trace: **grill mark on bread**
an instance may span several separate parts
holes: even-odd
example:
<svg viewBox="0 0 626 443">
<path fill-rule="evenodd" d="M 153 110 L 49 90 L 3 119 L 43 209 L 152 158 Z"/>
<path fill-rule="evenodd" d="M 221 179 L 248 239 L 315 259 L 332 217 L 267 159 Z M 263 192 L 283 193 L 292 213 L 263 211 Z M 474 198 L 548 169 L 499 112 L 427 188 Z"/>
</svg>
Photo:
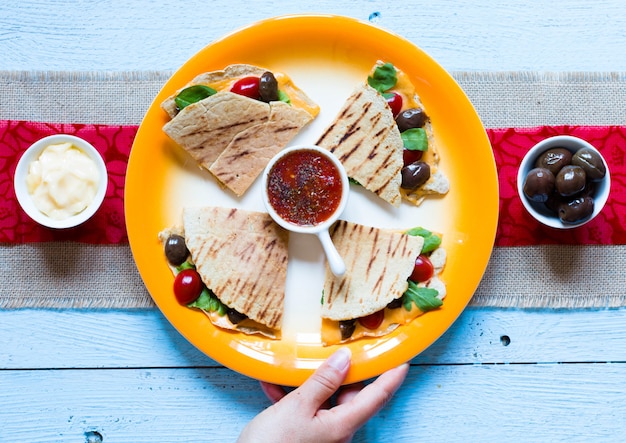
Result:
<svg viewBox="0 0 626 443">
<path fill-rule="evenodd" d="M 285 125 L 277 128 L 274 131 L 274 133 L 280 133 L 290 131 L 296 129 L 300 128 L 299 127 L 294 125 L 290 126 Z"/>
<path fill-rule="evenodd" d="M 384 271 L 377 279 L 373 287 L 373 289 L 375 292 L 380 291 L 380 290 L 382 287 L 382 285 L 384 277 Z"/>
<path fill-rule="evenodd" d="M 373 265 L 379 258 L 377 253 L 378 246 L 379 232 L 372 227 L 370 227 L 369 232 L 370 236 L 374 231 L 374 238 L 372 242 L 372 249 L 370 253 L 371 257 L 368 263 L 366 270 L 366 278 L 369 278 L 371 270 Z"/>
<path fill-rule="evenodd" d="M 326 137 L 335 130 L 337 126 L 340 121 L 345 119 L 349 119 L 353 117 L 352 111 L 350 107 L 362 97 L 364 91 L 359 91 L 359 93 L 351 97 L 339 114 L 335 121 L 330 125 L 318 139 L 317 144 L 322 144 Z M 331 149 L 331 153 L 336 147 L 335 144 L 335 148 Z"/>
</svg>

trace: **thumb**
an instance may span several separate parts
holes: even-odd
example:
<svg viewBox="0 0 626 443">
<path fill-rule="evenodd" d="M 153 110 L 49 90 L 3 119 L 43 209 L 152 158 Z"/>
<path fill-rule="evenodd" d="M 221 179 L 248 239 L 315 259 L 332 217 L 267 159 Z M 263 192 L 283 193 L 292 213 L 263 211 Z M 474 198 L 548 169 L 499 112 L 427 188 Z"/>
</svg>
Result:
<svg viewBox="0 0 626 443">
<path fill-rule="evenodd" d="M 350 366 L 351 352 L 349 348 L 342 347 L 329 357 L 307 380 L 304 384 L 297 389 L 304 404 L 310 407 L 310 411 L 313 413 L 317 412 L 321 405 L 331 397 L 339 388 L 345 379 Z"/>
</svg>

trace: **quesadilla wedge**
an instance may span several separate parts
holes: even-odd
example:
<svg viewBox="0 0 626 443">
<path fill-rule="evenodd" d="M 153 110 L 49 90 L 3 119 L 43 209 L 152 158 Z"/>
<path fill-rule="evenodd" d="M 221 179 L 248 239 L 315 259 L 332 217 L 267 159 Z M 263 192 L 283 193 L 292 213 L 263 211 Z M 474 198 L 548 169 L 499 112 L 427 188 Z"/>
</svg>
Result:
<svg viewBox="0 0 626 443">
<path fill-rule="evenodd" d="M 346 101 L 335 119 L 319 138 L 316 144 L 327 149 L 338 157 L 344 166 L 349 177 L 394 206 L 399 206 L 401 201 L 400 191 L 403 147 L 401 136 L 385 98 L 369 85 L 364 84 L 358 86 Z"/>
<path fill-rule="evenodd" d="M 365 85 L 359 85 L 347 100 L 335 119 L 318 140 L 319 145 L 337 154 L 343 160 L 349 175 L 352 179 L 394 206 L 399 206 L 402 199 L 419 206 L 428 195 L 445 195 L 449 190 L 449 180 L 439 168 L 440 159 L 437 144 L 430 119 L 414 86 L 406 74 L 391 64 L 378 61 L 372 70 Z M 377 94 L 372 93 L 372 88 Z"/>
<path fill-rule="evenodd" d="M 287 263 L 288 233 L 278 225 L 265 213 L 221 207 L 184 208 L 182 227 L 173 227 L 160 232 L 159 237 L 165 248 L 175 234 L 183 238 L 188 255 L 181 264 L 173 263 L 165 250 L 171 268 L 175 274 L 187 268 L 195 269 L 206 287 L 195 301 L 189 302 L 186 306 L 202 309 L 216 326 L 251 334 L 258 333 L 271 338 L 280 338 L 280 330 L 282 322 Z"/>
<path fill-rule="evenodd" d="M 340 220 L 335 225 L 331 235 L 334 243 L 346 263 L 347 271 L 343 277 L 336 277 L 327 269 L 325 279 L 321 313 L 322 321 L 321 339 L 324 346 L 352 341 L 364 337 L 376 337 L 385 335 L 427 311 L 440 307 L 446 292 L 445 284 L 438 278 L 445 265 L 446 257 L 445 250 L 440 247 L 441 238 L 427 230 L 419 228 L 403 231 L 376 228 Z"/>
<path fill-rule="evenodd" d="M 243 195 L 267 164 L 268 160 L 289 143 L 301 130 L 319 114 L 319 107 L 283 73 L 275 72 L 251 65 L 239 64 L 229 66 L 222 70 L 210 72 L 199 75 L 183 88 L 162 102 L 161 106 L 171 119 L 163 127 L 164 132 L 187 152 L 203 168 L 211 172 L 220 184 L 231 190 L 237 196 Z"/>
</svg>

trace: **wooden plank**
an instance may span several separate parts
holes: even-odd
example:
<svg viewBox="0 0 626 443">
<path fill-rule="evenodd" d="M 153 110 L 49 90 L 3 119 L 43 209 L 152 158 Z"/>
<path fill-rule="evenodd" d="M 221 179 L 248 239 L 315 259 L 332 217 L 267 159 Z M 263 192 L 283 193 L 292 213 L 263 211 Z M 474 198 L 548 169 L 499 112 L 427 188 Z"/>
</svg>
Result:
<svg viewBox="0 0 626 443">
<path fill-rule="evenodd" d="M 406 383 L 387 407 L 356 436 L 355 442 L 391 441 L 404 442 L 439 442 L 496 441 L 500 442 L 593 441 L 619 441 L 626 430 L 623 418 L 626 414 L 623 382 L 626 378 L 626 364 L 533 364 L 529 365 L 474 365 L 412 366 Z M 268 404 L 255 382 L 225 369 L 186 369 L 153 368 L 149 369 L 1 371 L 0 376 L 0 442 L 85 442 L 87 432 L 101 433 L 104 442 L 148 442 L 197 441 L 232 442 L 246 423 Z"/>
<path fill-rule="evenodd" d="M 190 366 L 213 367 L 217 364 L 196 349 L 174 329 L 158 310 L 104 311 L 76 310 L 59 311 L 49 310 L 26 310 L 0 311 L 0 369 L 105 368 L 186 367 Z M 626 360 L 626 309 L 593 311 L 587 310 L 520 310 L 471 308 L 466 310 L 448 332 L 412 362 L 418 364 L 444 364 L 574 362 L 621 362 Z"/>
<path fill-rule="evenodd" d="M 626 61 L 623 56 L 623 30 L 626 26 L 626 16 L 621 0 L 575 1 L 568 0 L 513 2 L 504 0 L 465 2 L 450 0 L 427 3 L 416 0 L 390 1 L 378 4 L 356 0 L 305 0 L 296 3 L 283 0 L 254 7 L 243 1 L 215 0 L 209 6 L 201 0 L 188 1 L 183 8 L 178 1 L 142 2 L 110 1 L 104 9 L 98 2 L 63 0 L 48 2 L 30 0 L 17 2 L 3 2 L 0 7 L 0 46 L 4 54 L 0 69 L 37 70 L 134 70 L 175 69 L 208 43 L 238 28 L 268 17 L 312 11 L 323 13 L 345 15 L 373 22 L 413 41 L 449 70 L 611 71 L 626 70 Z M 69 10 L 72 18 L 67 20 Z"/>
</svg>

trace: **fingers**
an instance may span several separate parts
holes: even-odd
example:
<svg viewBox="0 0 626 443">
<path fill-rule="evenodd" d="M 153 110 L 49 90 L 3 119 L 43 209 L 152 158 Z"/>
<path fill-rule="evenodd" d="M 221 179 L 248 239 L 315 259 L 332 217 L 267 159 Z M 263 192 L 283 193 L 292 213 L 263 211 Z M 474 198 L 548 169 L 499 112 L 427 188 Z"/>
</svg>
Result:
<svg viewBox="0 0 626 443">
<path fill-rule="evenodd" d="M 339 405 L 350 402 L 364 387 L 366 385 L 362 382 L 358 382 L 360 383 L 356 383 L 344 386 L 338 391 L 337 400 L 337 405 Z"/>
<path fill-rule="evenodd" d="M 292 393 L 298 396 L 302 404 L 309 406 L 309 412 L 313 414 L 335 393 L 345 379 L 350 365 L 351 352 L 349 348 L 342 347 L 328 358 L 305 382 L 302 386 Z"/>
<path fill-rule="evenodd" d="M 368 385 L 356 394 L 350 393 L 346 398 L 349 402 L 338 405 L 333 411 L 339 416 L 338 421 L 342 423 L 346 428 L 356 430 L 361 427 L 384 406 L 393 396 L 405 379 L 410 365 L 406 363 L 398 367 L 387 371 L 378 377 L 375 381 Z"/>
<path fill-rule="evenodd" d="M 276 403 L 283 398 L 286 394 L 285 390 L 280 386 L 273 384 L 261 381 L 260 383 L 262 390 L 270 401 L 273 403 Z"/>
</svg>

